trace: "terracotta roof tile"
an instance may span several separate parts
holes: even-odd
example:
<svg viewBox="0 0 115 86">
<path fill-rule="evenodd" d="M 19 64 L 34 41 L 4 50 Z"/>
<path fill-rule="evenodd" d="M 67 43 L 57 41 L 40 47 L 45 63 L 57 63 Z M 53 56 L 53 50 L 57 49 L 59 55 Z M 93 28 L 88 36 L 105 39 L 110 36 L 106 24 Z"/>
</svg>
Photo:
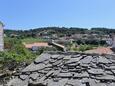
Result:
<svg viewBox="0 0 115 86">
<path fill-rule="evenodd" d="M 48 47 L 48 43 L 44 42 L 40 42 L 36 43 L 26 44 L 24 44 L 26 48 L 32 48 L 33 46 L 40 47 Z"/>
<path fill-rule="evenodd" d="M 86 53 L 91 53 L 104 54 L 113 54 L 114 53 L 111 49 L 110 47 L 98 47 L 97 49 L 87 50 Z"/>
</svg>

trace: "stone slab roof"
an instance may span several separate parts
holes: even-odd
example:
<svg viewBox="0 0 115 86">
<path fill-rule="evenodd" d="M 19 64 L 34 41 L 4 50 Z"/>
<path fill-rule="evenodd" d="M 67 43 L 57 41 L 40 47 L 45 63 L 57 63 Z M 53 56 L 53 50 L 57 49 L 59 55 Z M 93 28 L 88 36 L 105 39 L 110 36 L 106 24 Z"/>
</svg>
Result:
<svg viewBox="0 0 115 86">
<path fill-rule="evenodd" d="M 37 58 L 36 57 L 35 61 L 28 66 L 15 78 L 9 82 L 9 86 L 115 86 L 115 56 L 113 55 L 104 55 L 90 54 L 71 52 L 46 52 L 42 54 Z"/>
</svg>

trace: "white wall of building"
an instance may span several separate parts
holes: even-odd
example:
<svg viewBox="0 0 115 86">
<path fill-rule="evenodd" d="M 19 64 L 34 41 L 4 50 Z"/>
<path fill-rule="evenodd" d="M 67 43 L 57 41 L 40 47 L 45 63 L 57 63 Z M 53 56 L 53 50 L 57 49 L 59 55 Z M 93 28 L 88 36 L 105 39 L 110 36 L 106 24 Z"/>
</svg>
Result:
<svg viewBox="0 0 115 86">
<path fill-rule="evenodd" d="M 4 46 L 3 35 L 3 26 L 4 25 L 0 24 L 0 51 L 3 51 L 4 50 Z"/>
</svg>

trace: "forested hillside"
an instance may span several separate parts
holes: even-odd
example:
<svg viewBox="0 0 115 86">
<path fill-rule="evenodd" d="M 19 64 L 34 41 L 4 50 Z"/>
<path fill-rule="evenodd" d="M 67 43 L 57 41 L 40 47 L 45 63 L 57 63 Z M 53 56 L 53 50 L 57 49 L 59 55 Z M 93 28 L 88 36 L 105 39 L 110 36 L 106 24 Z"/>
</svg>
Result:
<svg viewBox="0 0 115 86">
<path fill-rule="evenodd" d="M 57 34 L 64 35 L 64 34 L 68 35 L 75 34 L 91 34 L 89 33 L 98 34 L 108 34 L 115 33 L 115 29 L 105 28 L 92 28 L 89 30 L 86 28 L 77 28 L 73 27 L 69 28 L 63 27 L 45 27 L 43 28 L 38 28 L 27 30 L 15 30 L 5 29 L 4 32 L 7 36 L 19 36 L 20 38 L 29 37 L 35 37 L 39 34 L 42 35 L 46 33 L 48 34 L 46 35 Z"/>
</svg>

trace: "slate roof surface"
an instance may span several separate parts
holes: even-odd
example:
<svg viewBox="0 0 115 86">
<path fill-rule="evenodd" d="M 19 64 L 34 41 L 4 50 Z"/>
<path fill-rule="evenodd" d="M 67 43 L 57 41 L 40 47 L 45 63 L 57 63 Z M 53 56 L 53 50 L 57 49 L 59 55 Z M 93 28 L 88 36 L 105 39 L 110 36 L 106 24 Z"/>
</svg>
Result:
<svg viewBox="0 0 115 86">
<path fill-rule="evenodd" d="M 36 59 L 36 60 L 23 70 L 22 71 L 17 77 L 10 82 L 9 86 L 115 86 L 115 56 L 113 55 L 102 55 L 90 54 L 71 52 L 46 52 L 42 54 Z"/>
</svg>

